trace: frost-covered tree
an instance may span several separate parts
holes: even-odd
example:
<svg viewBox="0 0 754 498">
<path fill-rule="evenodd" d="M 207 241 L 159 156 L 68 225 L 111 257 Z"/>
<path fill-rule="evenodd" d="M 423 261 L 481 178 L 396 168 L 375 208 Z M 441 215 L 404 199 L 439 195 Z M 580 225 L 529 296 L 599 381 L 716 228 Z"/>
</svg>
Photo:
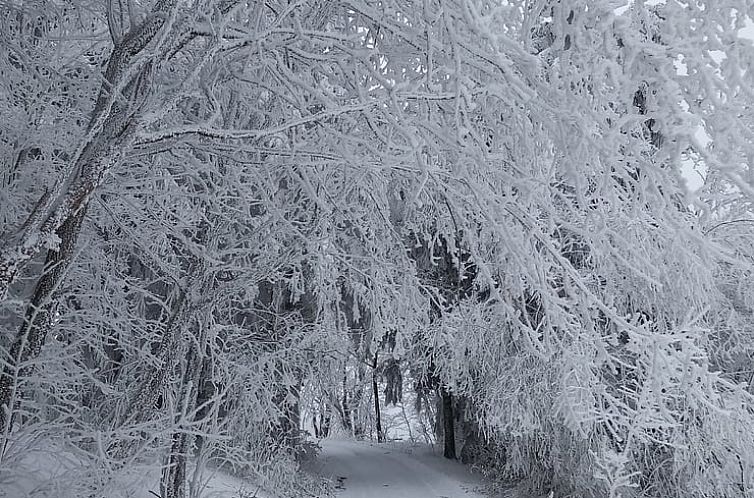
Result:
<svg viewBox="0 0 754 498">
<path fill-rule="evenodd" d="M 199 489 L 187 463 L 236 466 L 270 479 L 289 466 L 301 383 L 337 377 L 353 351 L 374 362 L 384 344 L 414 372 L 431 373 L 447 395 L 466 399 L 473 422 L 498 446 L 498 477 L 528 478 L 532 487 L 583 496 L 740 496 L 750 489 L 752 400 L 730 358 L 750 350 L 747 334 L 733 334 L 722 317 L 733 309 L 738 324 L 749 320 L 730 285 L 748 276 L 746 252 L 714 226 L 735 219 L 720 203 L 728 196 L 743 213 L 752 195 L 750 176 L 751 43 L 738 35 L 753 8 L 749 1 L 711 2 L 512 1 L 436 0 L 257 2 L 215 1 L 7 2 L 2 7 L 1 95 L 0 292 L 3 316 L 0 385 L 1 471 L 12 470 L 29 442 L 40 439 L 76 451 L 83 465 L 63 479 L 72 494 L 113 492 L 140 469 L 162 461 L 161 495 L 180 498 Z M 680 172 L 691 161 L 721 179 L 712 195 L 690 196 Z M 743 342 L 731 349 L 726 336 Z"/>
</svg>

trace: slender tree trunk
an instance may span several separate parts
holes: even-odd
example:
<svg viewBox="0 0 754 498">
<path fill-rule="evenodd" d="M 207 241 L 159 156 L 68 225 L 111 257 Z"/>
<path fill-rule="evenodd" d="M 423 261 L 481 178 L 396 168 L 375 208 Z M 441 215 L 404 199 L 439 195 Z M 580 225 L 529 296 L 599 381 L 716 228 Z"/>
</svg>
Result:
<svg viewBox="0 0 754 498">
<path fill-rule="evenodd" d="M 444 385 L 441 389 L 443 427 L 444 451 L 444 457 L 450 459 L 456 459 L 455 436 L 453 405 L 453 400 L 452 395 Z"/>
<path fill-rule="evenodd" d="M 54 320 L 54 302 L 51 295 L 57 288 L 72 260 L 76 241 L 86 212 L 86 205 L 62 224 L 56 233 L 61 241 L 57 251 L 48 251 L 43 273 L 36 285 L 22 324 L 11 347 L 8 363 L 0 376 L 0 429 L 2 433 L 3 450 L 11 429 L 14 406 L 18 397 L 19 382 L 31 373 L 32 367 L 24 364 L 38 356 Z"/>
<path fill-rule="evenodd" d="M 381 417 L 379 398 L 379 392 L 377 380 L 377 373 L 378 355 L 375 351 L 372 368 L 372 383 L 374 400 L 374 404 L 376 425 L 377 439 L 379 443 L 385 442 L 385 438 L 382 430 Z"/>
<path fill-rule="evenodd" d="M 326 411 L 320 415 L 320 422 L 321 434 L 323 438 L 329 435 L 331 415 L 330 414 L 329 407 L 325 407 Z"/>
<path fill-rule="evenodd" d="M 129 404 L 129 410 L 121 422 L 123 424 L 137 425 L 150 419 L 153 414 L 162 389 L 166 382 L 170 373 L 175 367 L 176 355 L 182 330 L 190 319 L 193 310 L 188 309 L 186 291 L 181 290 L 173 311 L 166 325 L 157 355 L 159 359 L 158 363 L 144 372 L 140 382 Z M 107 453 L 118 460 L 127 456 L 131 451 L 132 443 L 118 440 L 112 443 L 108 448 Z"/>
<path fill-rule="evenodd" d="M 186 479 L 187 473 L 186 464 L 193 438 L 185 431 L 194 420 L 193 415 L 198 397 L 199 389 L 203 375 L 202 367 L 203 363 L 200 356 L 193 345 L 189 348 L 183 377 L 182 388 L 183 393 L 181 397 L 183 404 L 181 412 L 178 416 L 178 429 L 172 436 L 171 448 L 166 460 L 166 465 L 162 475 L 161 492 L 163 498 L 184 498 L 186 494 Z M 203 338 L 199 338 L 200 345 Z"/>
<path fill-rule="evenodd" d="M 315 412 L 312 417 L 312 426 L 313 424 L 314 434 L 315 438 L 319 439 L 320 438 L 321 430 L 319 426 L 319 417 L 317 413 Z"/>
<path fill-rule="evenodd" d="M 297 379 L 297 384 L 292 386 L 287 386 L 280 391 L 276 397 L 275 403 L 281 407 L 281 415 L 278 420 L 277 428 L 277 432 L 283 442 L 290 447 L 296 447 L 299 441 L 300 415 L 300 391 L 301 381 Z M 293 398 L 293 402 L 289 401 Z M 297 377 L 300 374 L 296 373 Z"/>
<path fill-rule="evenodd" d="M 405 405 L 402 401 L 400 405 L 401 406 L 401 410 L 404 421 L 405 422 L 409 437 L 409 439 L 412 443 L 415 442 L 415 438 L 414 438 L 412 429 L 411 428 L 411 424 L 408 417 L 406 412 Z"/>
<path fill-rule="evenodd" d="M 347 371 L 345 363 L 343 369 L 342 392 L 343 394 L 341 403 L 342 411 L 341 416 L 343 428 L 351 432 L 352 432 L 352 426 L 350 416 L 349 401 L 347 387 Z"/>
<path fill-rule="evenodd" d="M 365 369 L 362 363 L 358 363 L 356 371 L 356 382 L 354 386 L 354 390 L 351 394 L 351 399 L 350 403 L 351 407 L 350 414 L 352 425 L 353 437 L 360 437 L 364 435 L 365 429 L 363 417 L 363 409 L 362 405 L 365 395 Z"/>
<path fill-rule="evenodd" d="M 177 432 L 172 435 L 172 442 L 170 452 L 168 456 L 161 483 L 161 498 L 184 498 L 186 494 L 186 462 L 187 442 L 188 438 L 187 434 Z"/>
</svg>

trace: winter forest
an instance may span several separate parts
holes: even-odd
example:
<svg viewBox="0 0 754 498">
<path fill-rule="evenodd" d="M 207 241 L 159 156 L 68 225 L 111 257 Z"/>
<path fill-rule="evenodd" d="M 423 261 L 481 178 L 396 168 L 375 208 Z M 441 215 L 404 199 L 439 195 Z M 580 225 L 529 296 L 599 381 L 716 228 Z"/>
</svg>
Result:
<svg viewBox="0 0 754 498">
<path fill-rule="evenodd" d="M 572 498 L 754 498 L 754 0 L 0 0 L 0 496 L 7 498 L 223 498 L 336 496 L 355 481 L 315 472 L 332 437 L 385 449 L 402 442 L 433 447 L 439 461 L 472 469 L 484 478 L 485 496 Z M 224 494 L 211 487 L 219 478 L 243 484 Z M 403 496 L 380 489 L 370 496 Z"/>
</svg>

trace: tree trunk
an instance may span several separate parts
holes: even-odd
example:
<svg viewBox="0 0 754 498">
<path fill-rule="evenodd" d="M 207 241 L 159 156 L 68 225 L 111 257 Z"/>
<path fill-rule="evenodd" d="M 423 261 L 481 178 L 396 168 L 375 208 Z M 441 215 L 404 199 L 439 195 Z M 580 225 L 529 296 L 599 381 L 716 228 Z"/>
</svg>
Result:
<svg viewBox="0 0 754 498">
<path fill-rule="evenodd" d="M 188 436 L 184 433 L 177 432 L 172 435 L 172 442 L 170 451 L 163 474 L 161 484 L 161 498 L 184 498 L 186 494 L 186 459 Z"/>
<path fill-rule="evenodd" d="M 452 395 L 444 385 L 441 389 L 443 427 L 444 451 L 444 457 L 450 459 L 456 459 L 455 438 L 454 418 L 453 409 L 453 400 Z"/>
<path fill-rule="evenodd" d="M 162 389 L 166 382 L 170 373 L 175 367 L 176 355 L 182 330 L 190 319 L 194 310 L 189 310 L 187 291 L 179 290 L 179 295 L 174 305 L 174 310 L 166 325 L 157 355 L 159 359 L 157 365 L 151 367 L 143 374 L 132 398 L 129 403 L 129 409 L 124 418 L 120 421 L 121 425 L 137 425 L 150 419 L 153 414 Z M 130 454 L 133 442 L 117 440 L 109 445 L 107 453 L 117 459 L 122 459 Z M 193 285 L 193 278 L 189 286 Z"/>
<path fill-rule="evenodd" d="M 288 386 L 283 387 L 275 397 L 275 402 L 281 409 L 281 415 L 278 420 L 276 432 L 282 442 L 287 446 L 292 448 L 298 445 L 300 437 L 299 431 L 300 425 L 300 398 L 301 382 L 298 371 L 295 375 L 297 376 L 296 385 Z"/>
<path fill-rule="evenodd" d="M 54 320 L 54 302 L 51 298 L 52 294 L 56 290 L 72 260 L 75 245 L 86 211 L 85 205 L 73 216 L 65 221 L 57 231 L 57 235 L 60 239 L 59 251 L 48 250 L 42 276 L 38 280 L 21 326 L 11 348 L 7 364 L 0 376 L 0 427 L 4 449 L 7 438 L 11 431 L 13 416 L 13 409 L 16 402 L 19 382 L 31 373 L 32 367 L 23 365 L 38 356 Z"/>
<path fill-rule="evenodd" d="M 379 390 L 377 380 L 377 371 L 378 356 L 375 351 L 373 363 L 372 380 L 376 426 L 377 438 L 378 444 L 386 441 L 382 430 L 381 417 L 379 398 Z"/>
<path fill-rule="evenodd" d="M 170 449 L 163 472 L 161 484 L 161 493 L 163 498 L 184 498 L 186 494 L 186 478 L 187 472 L 186 465 L 193 439 L 186 431 L 194 420 L 194 413 L 199 393 L 199 388 L 203 379 L 203 362 L 200 354 L 196 352 L 196 347 L 192 345 L 188 351 L 182 384 L 183 397 L 182 395 L 183 406 L 177 420 L 178 424 L 177 430 L 173 435 Z M 200 337 L 198 342 L 202 348 L 204 337 Z"/>
<path fill-rule="evenodd" d="M 330 419 L 331 415 L 330 414 L 329 407 L 324 408 L 328 410 L 320 414 L 320 429 L 321 437 L 325 438 L 329 435 L 330 425 Z"/>
<path fill-rule="evenodd" d="M 117 44 L 110 55 L 104 74 L 104 79 L 87 127 L 87 134 L 81 144 L 73 161 L 72 175 L 50 192 L 45 192 L 20 231 L 12 242 L 0 246 L 0 300 L 4 299 L 19 273 L 34 256 L 49 246 L 51 236 L 65 230 L 65 224 L 81 223 L 92 193 L 102 180 L 107 172 L 119 163 L 132 138 L 135 131 L 132 121 L 149 86 L 152 68 L 152 61 L 135 68 L 134 60 L 162 28 L 178 0 L 165 0 L 156 3 L 148 17 Z"/>
<path fill-rule="evenodd" d="M 132 120 L 147 89 L 151 74 L 151 63 L 145 64 L 137 70 L 129 72 L 135 56 L 144 49 L 166 22 L 168 12 L 174 8 L 177 0 L 165 0 L 155 5 L 151 15 L 114 47 L 107 64 L 102 85 L 87 128 L 87 135 L 75 157 L 72 176 L 51 192 L 45 192 L 14 242 L 0 247 L 0 299 L 4 299 L 20 271 L 35 255 L 49 245 L 49 240 L 54 233 L 61 241 L 56 250 L 48 249 L 44 272 L 37 283 L 22 326 L 12 346 L 7 364 L 0 376 L 0 431 L 3 450 L 11 427 L 13 407 L 19 380 L 29 372 L 21 366 L 38 356 L 52 322 L 54 311 L 50 296 L 56 288 L 69 265 L 91 195 L 106 173 L 119 163 L 134 133 Z"/>
<path fill-rule="evenodd" d="M 348 397 L 347 384 L 347 371 L 345 363 L 343 369 L 342 392 L 341 409 L 340 415 L 343 429 L 347 430 L 352 433 L 352 430 L 350 416 L 349 401 Z"/>
</svg>

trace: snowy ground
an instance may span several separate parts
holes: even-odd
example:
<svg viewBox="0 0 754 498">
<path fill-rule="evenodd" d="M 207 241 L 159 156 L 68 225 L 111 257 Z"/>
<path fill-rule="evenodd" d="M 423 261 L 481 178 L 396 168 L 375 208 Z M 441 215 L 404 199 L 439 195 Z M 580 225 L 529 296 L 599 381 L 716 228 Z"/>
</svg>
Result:
<svg viewBox="0 0 754 498">
<path fill-rule="evenodd" d="M 96 470 L 89 466 L 85 457 L 62 449 L 51 443 L 41 443 L 33 445 L 29 442 L 27 451 L 21 455 L 17 455 L 11 468 L 0 465 L 0 498 L 81 498 L 82 494 L 76 490 L 77 481 L 84 479 L 91 479 Z M 237 498 L 245 496 L 253 496 L 257 498 L 270 498 L 272 495 L 266 493 L 252 481 L 232 476 L 224 472 L 207 468 L 197 475 L 194 468 L 191 464 L 188 470 L 189 480 L 193 480 L 194 487 L 201 498 Z M 160 471 L 158 462 L 151 465 L 145 464 L 139 468 L 135 466 L 132 472 L 124 473 L 103 490 L 105 498 L 149 498 L 155 496 L 159 489 Z"/>
<path fill-rule="evenodd" d="M 444 459 L 441 455 L 433 454 L 430 447 L 421 445 L 413 447 L 399 444 L 381 444 L 331 439 L 326 439 L 320 442 L 322 449 L 319 472 L 324 476 L 333 479 L 339 491 L 337 497 L 342 498 L 479 498 L 484 496 L 476 490 L 482 486 L 481 480 L 461 464 Z"/>
<path fill-rule="evenodd" d="M 481 498 L 482 480 L 462 464 L 444 459 L 428 445 L 403 442 L 380 444 L 342 439 L 326 439 L 319 442 L 323 451 L 307 469 L 334 481 L 337 498 Z M 0 498 L 80 498 L 81 494 L 75 491 L 76 481 L 92 472 L 87 466 L 84 458 L 50 444 L 41 444 L 31 448 L 15 463 L 13 472 L 0 472 Z M 276 493 L 267 493 L 253 482 L 205 468 L 195 483 L 195 492 L 203 498 L 238 498 L 243 497 L 270 498 Z M 145 498 L 156 495 L 159 488 L 159 465 L 142 467 L 122 476 L 103 493 L 109 498 Z M 194 478 L 193 468 L 189 468 L 189 477 Z"/>
</svg>

